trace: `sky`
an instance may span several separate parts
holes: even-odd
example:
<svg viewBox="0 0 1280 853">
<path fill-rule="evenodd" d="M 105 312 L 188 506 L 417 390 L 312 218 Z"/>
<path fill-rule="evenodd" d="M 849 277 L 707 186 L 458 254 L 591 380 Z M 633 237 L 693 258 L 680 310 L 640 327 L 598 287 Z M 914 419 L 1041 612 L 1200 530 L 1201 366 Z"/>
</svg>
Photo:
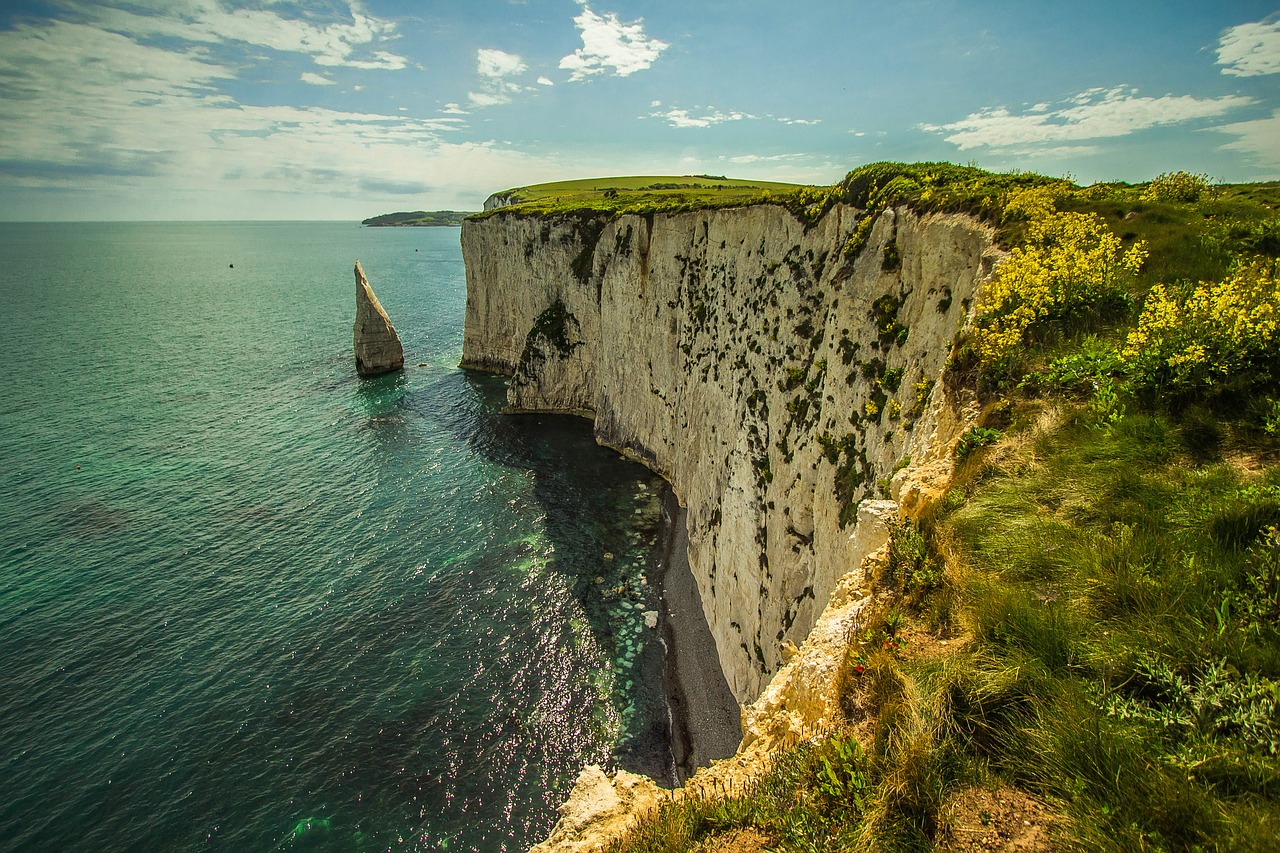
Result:
<svg viewBox="0 0 1280 853">
<path fill-rule="evenodd" d="M 1036 0 L 360 0 L 5 0 L 0 6 L 0 220 L 114 220 L 357 219 L 400 210 L 478 210 L 490 192 L 543 181 L 618 175 L 711 175 L 828 184 L 869 162 L 938 160 L 1069 177 L 1078 182 L 1141 181 L 1179 168 L 1230 182 L 1280 178 L 1280 7 L 1270 2 Z"/>
</svg>

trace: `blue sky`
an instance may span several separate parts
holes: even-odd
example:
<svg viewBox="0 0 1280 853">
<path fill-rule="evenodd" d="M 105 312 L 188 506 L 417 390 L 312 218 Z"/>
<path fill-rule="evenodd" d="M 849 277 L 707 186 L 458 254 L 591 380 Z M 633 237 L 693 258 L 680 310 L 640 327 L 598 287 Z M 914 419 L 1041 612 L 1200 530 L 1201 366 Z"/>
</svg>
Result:
<svg viewBox="0 0 1280 853">
<path fill-rule="evenodd" d="M 882 160 L 941 160 L 1070 176 L 1079 181 L 1142 180 L 1180 168 L 1228 181 L 1280 179 L 1280 7 L 1271 2 L 1039 2 L 1035 0 L 816 0 L 793 3 L 716 0 L 327 0 L 312 2 L 213 0 L 6 0 L 0 18 L 0 219 L 356 219 L 397 209 L 477 209 L 489 192 L 554 179 L 629 174 L 714 174 L 828 184 L 860 164 Z"/>
</svg>

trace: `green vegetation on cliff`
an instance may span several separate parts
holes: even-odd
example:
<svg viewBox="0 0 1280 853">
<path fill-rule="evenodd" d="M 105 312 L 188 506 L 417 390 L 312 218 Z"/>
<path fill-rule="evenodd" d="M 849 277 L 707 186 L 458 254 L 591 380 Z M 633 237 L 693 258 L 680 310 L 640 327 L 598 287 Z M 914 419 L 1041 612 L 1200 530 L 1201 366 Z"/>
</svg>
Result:
<svg viewBox="0 0 1280 853">
<path fill-rule="evenodd" d="M 949 164 L 878 164 L 853 171 L 840 185 L 807 193 L 811 217 L 841 200 L 873 213 L 890 205 L 975 214 L 994 225 L 1011 254 L 984 289 L 973 330 L 955 351 L 947 380 L 977 387 L 985 404 L 982 423 L 963 438 L 951 489 L 918 517 L 894 527 L 887 561 L 871 581 L 876 598 L 849 647 L 840 682 L 845 719 L 835 732 L 780 756 L 772 772 L 748 790 L 676 801 L 638 826 L 617 850 L 761 849 L 778 850 L 962 850 L 975 838 L 1019 835 L 1026 849 L 1215 851 L 1280 849 L 1280 284 L 1280 183 L 1214 186 L 1204 177 L 1176 172 L 1146 184 L 1080 186 L 1031 174 L 994 175 Z M 849 252 L 861 251 L 856 228 Z"/>
<path fill-rule="evenodd" d="M 801 185 L 776 182 L 731 179 L 721 176 L 698 175 L 694 176 L 647 176 L 611 177 L 555 182 L 506 190 L 494 196 L 508 201 L 507 205 L 476 215 L 483 218 L 500 212 L 521 215 L 537 215 L 592 212 L 613 215 L 636 213 L 673 212 L 764 203 L 776 198 L 787 198 L 806 188 Z"/>
<path fill-rule="evenodd" d="M 456 226 L 473 213 L 466 211 L 420 211 L 391 213 L 375 216 L 362 221 L 363 225 L 374 227 L 427 226 Z"/>
</svg>

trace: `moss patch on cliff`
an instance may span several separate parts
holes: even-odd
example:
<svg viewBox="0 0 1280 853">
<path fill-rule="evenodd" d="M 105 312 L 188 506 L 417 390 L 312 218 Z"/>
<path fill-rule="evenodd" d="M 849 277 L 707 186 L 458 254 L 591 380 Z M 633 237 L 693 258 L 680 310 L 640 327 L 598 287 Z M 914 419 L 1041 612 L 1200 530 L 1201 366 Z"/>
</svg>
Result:
<svg viewBox="0 0 1280 853">
<path fill-rule="evenodd" d="M 527 335 L 515 376 L 515 381 L 522 382 L 537 374 L 538 369 L 552 353 L 562 359 L 570 356 L 582 343 L 580 326 L 576 317 L 569 311 L 561 300 L 557 299 L 539 315 Z"/>
</svg>

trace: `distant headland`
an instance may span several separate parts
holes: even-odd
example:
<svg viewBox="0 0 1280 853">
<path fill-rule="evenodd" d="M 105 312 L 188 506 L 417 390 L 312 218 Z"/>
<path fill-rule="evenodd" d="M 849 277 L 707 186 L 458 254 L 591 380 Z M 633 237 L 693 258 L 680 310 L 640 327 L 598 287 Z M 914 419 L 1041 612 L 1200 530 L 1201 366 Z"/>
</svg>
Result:
<svg viewBox="0 0 1280 853">
<path fill-rule="evenodd" d="M 364 219 L 362 225 L 374 227 L 407 226 L 459 226 L 466 217 L 472 215 L 473 211 L 461 211 L 444 210 L 440 211 L 420 211 L 388 213 Z"/>
</svg>

